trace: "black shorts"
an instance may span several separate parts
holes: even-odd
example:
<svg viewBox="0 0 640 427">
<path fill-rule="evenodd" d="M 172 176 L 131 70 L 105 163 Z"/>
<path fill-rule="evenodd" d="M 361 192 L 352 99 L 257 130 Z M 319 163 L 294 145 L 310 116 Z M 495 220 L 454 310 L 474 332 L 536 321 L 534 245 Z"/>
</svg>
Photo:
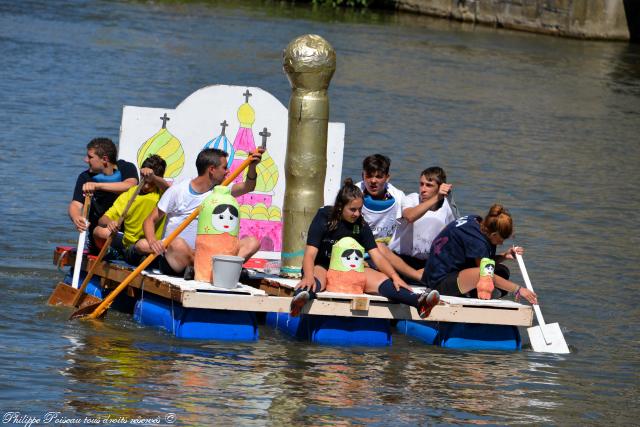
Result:
<svg viewBox="0 0 640 427">
<path fill-rule="evenodd" d="M 458 296 L 458 297 L 467 295 L 461 293 L 458 284 L 458 277 L 459 273 L 458 271 L 450 273 L 434 285 L 433 284 L 432 288 L 438 291 L 441 295 Z"/>
<path fill-rule="evenodd" d="M 459 272 L 451 272 L 432 287 L 442 295 L 462 297 L 477 298 L 477 289 L 473 289 L 469 292 L 465 294 L 461 293 L 458 284 L 458 278 Z M 500 263 L 496 264 L 494 274 L 508 280 L 510 276 L 510 270 L 504 265 Z M 508 292 L 496 287 L 492 293 L 492 299 L 498 299 L 504 297 Z"/>
</svg>

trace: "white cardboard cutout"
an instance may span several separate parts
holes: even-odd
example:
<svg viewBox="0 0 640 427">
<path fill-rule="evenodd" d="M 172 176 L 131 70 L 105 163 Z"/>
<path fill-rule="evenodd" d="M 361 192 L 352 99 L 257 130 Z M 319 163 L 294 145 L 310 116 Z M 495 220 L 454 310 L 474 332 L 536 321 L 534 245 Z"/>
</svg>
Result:
<svg viewBox="0 0 640 427">
<path fill-rule="evenodd" d="M 285 188 L 285 161 L 288 125 L 288 112 L 284 105 L 268 92 L 256 87 L 216 85 L 200 89 L 189 96 L 174 109 L 168 109 L 124 106 L 120 134 L 119 157 L 139 166 L 149 154 L 160 154 L 168 163 L 165 178 L 177 182 L 197 176 L 195 161 L 198 154 L 205 146 L 221 148 L 228 152 L 233 148 L 232 170 L 246 158 L 246 153 L 262 143 L 261 133 L 265 127 L 270 135 L 267 139 L 267 152 L 258 168 L 258 179 L 256 190 L 238 199 L 241 209 L 240 237 L 252 235 L 262 239 L 261 251 L 258 255 L 265 258 L 278 258 L 282 247 L 282 212 Z M 327 147 L 327 170 L 324 189 L 324 202 L 327 206 L 333 203 L 341 182 L 341 176 L 345 127 L 343 123 L 329 123 Z M 226 122 L 225 133 L 228 144 L 221 138 L 222 122 Z M 244 180 L 245 172 L 236 179 Z"/>
</svg>

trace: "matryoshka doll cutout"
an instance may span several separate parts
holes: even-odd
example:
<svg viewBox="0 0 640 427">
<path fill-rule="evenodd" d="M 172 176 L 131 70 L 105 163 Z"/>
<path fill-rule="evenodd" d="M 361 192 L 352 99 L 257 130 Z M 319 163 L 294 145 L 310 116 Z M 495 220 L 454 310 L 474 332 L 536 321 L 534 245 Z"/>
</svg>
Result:
<svg viewBox="0 0 640 427">
<path fill-rule="evenodd" d="M 198 218 L 198 226 L 195 247 L 195 258 L 194 262 L 195 280 L 201 281 L 212 282 L 212 257 L 216 255 L 237 255 L 239 250 L 239 207 L 237 201 L 231 194 L 230 188 L 225 186 L 216 186 L 211 193 L 203 202 L 201 211 Z"/>
<path fill-rule="evenodd" d="M 364 248 L 354 239 L 350 237 L 346 237 L 341 239 L 333 245 L 329 269 L 327 272 L 327 283 L 326 290 L 330 292 L 334 292 L 356 294 L 360 294 L 364 293 L 366 282 L 366 276 L 364 272 Z"/>
<path fill-rule="evenodd" d="M 477 294 L 479 299 L 491 299 L 492 293 L 494 286 L 493 280 L 495 267 L 495 263 L 492 259 L 486 258 L 481 259 L 480 267 L 479 280 L 476 286 L 477 290 Z"/>
</svg>

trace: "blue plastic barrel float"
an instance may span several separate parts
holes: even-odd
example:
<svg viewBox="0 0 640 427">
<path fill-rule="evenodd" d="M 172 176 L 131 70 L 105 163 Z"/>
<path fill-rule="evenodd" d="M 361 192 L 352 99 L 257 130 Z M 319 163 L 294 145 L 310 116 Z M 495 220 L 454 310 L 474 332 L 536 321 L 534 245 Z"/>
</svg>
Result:
<svg viewBox="0 0 640 427">
<path fill-rule="evenodd" d="M 323 345 L 350 346 L 368 346 L 375 347 L 390 346 L 392 342 L 390 320 L 384 319 L 314 315 L 301 315 L 297 317 L 290 317 L 288 313 L 282 313 L 268 312 L 266 318 L 266 324 L 295 338 Z"/>
<path fill-rule="evenodd" d="M 165 330 L 179 338 L 224 341 L 256 341 L 259 336 L 256 316 L 253 312 L 196 308 L 185 308 L 180 303 L 145 292 L 135 305 L 134 320 L 143 325 L 157 327 Z"/>
<path fill-rule="evenodd" d="M 421 322 L 402 320 L 395 326 L 399 332 L 418 339 L 428 344 L 437 345 L 445 348 L 473 350 L 491 350 L 514 351 L 521 349 L 521 338 L 517 326 L 446 322 Z"/>
</svg>

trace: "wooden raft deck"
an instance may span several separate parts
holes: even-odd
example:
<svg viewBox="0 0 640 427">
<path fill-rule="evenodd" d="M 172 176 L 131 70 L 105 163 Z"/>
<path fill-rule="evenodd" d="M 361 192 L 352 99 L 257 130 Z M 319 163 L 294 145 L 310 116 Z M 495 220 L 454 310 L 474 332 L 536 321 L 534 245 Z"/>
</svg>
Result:
<svg viewBox="0 0 640 427">
<path fill-rule="evenodd" d="M 205 282 L 191 281 L 145 271 L 130 284 L 127 290 L 127 295 L 139 297 L 142 292 L 148 292 L 177 302 L 188 308 L 287 313 L 296 280 L 265 274 L 256 270 L 250 270 L 250 280 L 238 284 L 238 288 L 231 290 L 217 287 Z M 427 320 L 432 321 L 523 326 L 532 326 L 533 309 L 529 306 L 506 300 L 483 300 L 443 296 L 441 304 L 434 308 Z M 324 292 L 317 295 L 318 299 L 312 301 L 304 308 L 303 313 L 317 315 L 392 319 L 421 320 L 415 308 L 391 302 L 384 297 L 375 295 L 355 295 Z M 102 286 L 108 288 L 114 288 L 133 271 L 133 267 L 119 262 L 102 262 L 98 267 L 95 274 L 100 277 Z M 90 268 L 94 260 L 90 257 L 85 269 Z M 57 263 L 60 253 L 56 252 L 53 263 Z M 64 259 L 62 265 L 68 264 L 73 259 Z M 64 254 L 70 258 L 73 254 Z"/>
</svg>

